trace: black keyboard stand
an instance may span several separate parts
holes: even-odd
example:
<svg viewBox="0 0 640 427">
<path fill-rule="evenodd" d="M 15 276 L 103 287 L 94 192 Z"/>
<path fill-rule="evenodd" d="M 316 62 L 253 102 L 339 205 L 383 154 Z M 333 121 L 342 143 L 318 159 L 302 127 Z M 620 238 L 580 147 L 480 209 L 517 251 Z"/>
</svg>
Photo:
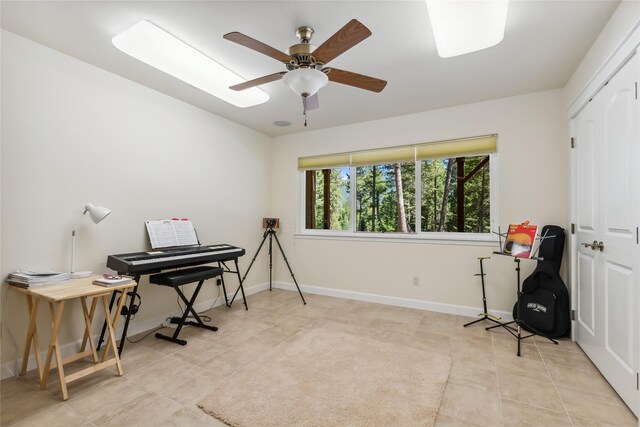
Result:
<svg viewBox="0 0 640 427">
<path fill-rule="evenodd" d="M 172 287 L 177 292 L 179 297 L 186 305 L 182 315 L 177 323 L 177 327 L 172 336 L 165 335 L 161 333 L 156 333 L 154 337 L 185 346 L 188 342 L 178 337 L 184 325 L 189 325 L 213 331 L 218 331 L 217 327 L 205 324 L 193 307 L 204 282 L 208 279 L 222 276 L 224 269 L 219 267 L 200 266 L 196 267 L 152 275 L 149 279 L 149 283 L 164 286 Z M 180 289 L 181 286 L 197 282 L 197 286 L 194 290 L 189 300 Z M 190 314 L 196 321 L 186 320 Z"/>
<path fill-rule="evenodd" d="M 241 276 L 238 264 L 238 260 L 236 257 L 234 260 L 235 270 L 231 270 L 224 261 L 219 261 L 217 266 L 224 268 L 225 272 L 237 274 L 239 285 L 235 292 L 231 301 L 228 300 L 224 279 L 224 275 L 220 276 L 222 283 L 226 306 L 231 308 L 231 305 L 235 299 L 239 290 L 241 292 L 245 309 L 248 310 L 248 307 L 243 286 L 243 279 Z"/>
<path fill-rule="evenodd" d="M 239 270 L 238 258 L 245 254 L 244 249 L 226 245 L 200 245 L 196 248 L 170 248 L 171 253 L 161 256 L 150 256 L 143 252 L 128 254 L 109 255 L 107 259 L 107 267 L 124 275 L 132 276 L 137 285 L 123 296 L 121 291 L 113 291 L 109 306 L 111 311 L 117 298 L 130 298 L 129 302 L 124 305 L 121 312 L 113 315 L 121 315 L 125 317 L 124 326 L 118 346 L 118 351 L 121 356 L 124 347 L 130 322 L 138 310 L 141 303 L 141 298 L 138 290 L 141 276 L 157 274 L 164 270 L 191 267 L 203 264 L 218 263 L 218 267 L 223 268 L 224 272 L 234 273 L 238 276 L 239 284 L 235 294 L 241 291 L 246 309 L 248 309 L 243 286 L 243 279 Z M 168 261 L 164 258 L 171 258 L 177 255 L 199 254 L 204 252 L 203 257 L 187 258 L 177 262 L 175 259 Z M 229 308 L 233 300 L 228 301 L 223 275 L 219 275 L 225 298 L 225 303 Z M 99 351 L 106 334 L 106 324 L 104 322 L 97 345 Z M 145 264 L 134 264 L 133 261 L 142 259 L 155 259 L 159 262 Z M 224 262 L 233 261 L 235 265 L 235 270 L 231 270 Z M 220 253 L 216 253 L 216 248 L 222 249 Z"/>
<path fill-rule="evenodd" d="M 126 340 L 128 328 L 131 320 L 131 316 L 137 312 L 140 302 L 136 307 L 135 303 L 136 297 L 140 298 L 137 292 L 140 280 L 140 275 L 136 275 L 133 279 L 136 283 L 135 287 L 124 295 L 125 298 L 129 296 L 130 300 L 128 306 L 124 305 L 127 308 L 126 313 L 124 309 L 121 313 L 114 313 L 115 316 L 121 315 L 125 316 L 125 322 L 118 348 L 119 355 L 121 355 L 123 350 L 124 344 Z M 106 322 L 104 322 L 102 328 L 100 336 L 97 345 L 97 350 L 100 350 L 106 331 Z M 112 294 L 108 309 L 111 311 L 115 302 L 116 294 L 120 295 L 121 299 L 123 296 L 123 292 L 116 290 Z"/>
</svg>

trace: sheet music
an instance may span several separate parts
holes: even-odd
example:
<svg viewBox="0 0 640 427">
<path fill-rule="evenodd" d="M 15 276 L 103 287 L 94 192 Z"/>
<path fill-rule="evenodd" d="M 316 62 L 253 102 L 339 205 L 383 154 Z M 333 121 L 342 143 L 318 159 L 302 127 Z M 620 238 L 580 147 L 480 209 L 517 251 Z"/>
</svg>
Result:
<svg viewBox="0 0 640 427">
<path fill-rule="evenodd" d="M 146 221 L 145 223 L 151 244 L 153 249 L 166 247 L 194 245 L 198 244 L 197 236 L 192 222 L 187 220 L 157 220 L 155 221 Z"/>
</svg>

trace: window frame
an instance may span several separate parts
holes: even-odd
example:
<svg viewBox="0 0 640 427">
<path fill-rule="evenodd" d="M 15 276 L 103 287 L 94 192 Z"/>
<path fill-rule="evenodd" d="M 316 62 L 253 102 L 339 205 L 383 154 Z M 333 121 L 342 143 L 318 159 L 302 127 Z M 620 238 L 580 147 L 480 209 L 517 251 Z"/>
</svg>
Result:
<svg viewBox="0 0 640 427">
<path fill-rule="evenodd" d="M 422 178 L 421 174 L 422 160 L 414 160 L 415 168 L 415 231 L 409 232 L 382 232 L 360 231 L 355 230 L 356 210 L 355 192 L 357 191 L 356 184 L 356 170 L 358 166 L 353 165 L 349 166 L 350 180 L 349 202 L 350 210 L 350 230 L 307 229 L 305 212 L 306 206 L 306 170 L 298 170 L 300 193 L 298 211 L 298 224 L 295 234 L 295 238 L 360 240 L 367 241 L 373 240 L 399 242 L 418 242 L 433 243 L 482 245 L 493 244 L 498 240 L 497 232 L 499 221 L 499 196 L 498 185 L 499 181 L 498 154 L 497 152 L 487 153 L 489 157 L 490 181 L 489 189 L 490 197 L 490 232 L 485 233 L 445 232 L 427 232 L 421 231 L 421 218 Z M 327 169 L 332 169 L 339 166 L 327 167 Z M 393 162 L 382 164 L 393 164 Z M 469 157 L 473 155 L 465 155 Z"/>
</svg>

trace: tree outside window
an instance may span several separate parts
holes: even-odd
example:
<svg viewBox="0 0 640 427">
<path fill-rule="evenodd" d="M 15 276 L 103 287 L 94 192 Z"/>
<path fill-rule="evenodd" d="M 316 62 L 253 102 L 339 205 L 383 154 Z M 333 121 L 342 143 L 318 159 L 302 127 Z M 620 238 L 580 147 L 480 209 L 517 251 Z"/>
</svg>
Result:
<svg viewBox="0 0 640 427">
<path fill-rule="evenodd" d="M 391 232 L 415 232 L 415 162 L 410 163 L 399 163 L 365 166 L 356 168 L 356 231 Z"/>
<path fill-rule="evenodd" d="M 489 155 L 464 157 L 421 161 L 422 188 L 421 201 L 421 230 L 425 232 L 453 232 L 486 233 L 490 231 L 490 188 Z"/>
<path fill-rule="evenodd" d="M 305 178 L 305 228 L 370 233 L 460 233 L 486 234 L 491 232 L 492 205 L 491 200 L 491 168 L 497 165 L 496 149 L 497 135 L 475 137 L 413 145 L 303 158 L 297 159 Z"/>
<path fill-rule="evenodd" d="M 349 203 L 350 185 L 349 167 L 319 170 L 310 170 L 305 172 L 306 188 L 305 216 L 306 229 L 350 230 L 350 207 Z"/>
</svg>

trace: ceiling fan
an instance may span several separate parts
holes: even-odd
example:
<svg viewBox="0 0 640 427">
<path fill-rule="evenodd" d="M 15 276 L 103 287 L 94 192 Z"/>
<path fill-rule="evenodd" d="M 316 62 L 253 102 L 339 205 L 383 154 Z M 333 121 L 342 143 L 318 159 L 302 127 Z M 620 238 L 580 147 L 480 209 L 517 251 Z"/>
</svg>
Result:
<svg viewBox="0 0 640 427">
<path fill-rule="evenodd" d="M 241 33 L 233 32 L 223 35 L 224 38 L 280 61 L 286 66 L 287 71 L 278 72 L 235 85 L 229 89 L 239 91 L 282 79 L 294 92 L 302 97 L 303 105 L 303 111 L 306 126 L 306 112 L 319 107 L 317 92 L 330 81 L 380 93 L 388 82 L 379 79 L 331 67 L 326 67 L 326 64 L 365 39 L 372 34 L 370 30 L 356 19 L 353 19 L 317 48 L 309 43 L 314 32 L 311 27 L 301 27 L 297 29 L 296 35 L 301 41 L 291 46 L 285 53 Z"/>
</svg>

